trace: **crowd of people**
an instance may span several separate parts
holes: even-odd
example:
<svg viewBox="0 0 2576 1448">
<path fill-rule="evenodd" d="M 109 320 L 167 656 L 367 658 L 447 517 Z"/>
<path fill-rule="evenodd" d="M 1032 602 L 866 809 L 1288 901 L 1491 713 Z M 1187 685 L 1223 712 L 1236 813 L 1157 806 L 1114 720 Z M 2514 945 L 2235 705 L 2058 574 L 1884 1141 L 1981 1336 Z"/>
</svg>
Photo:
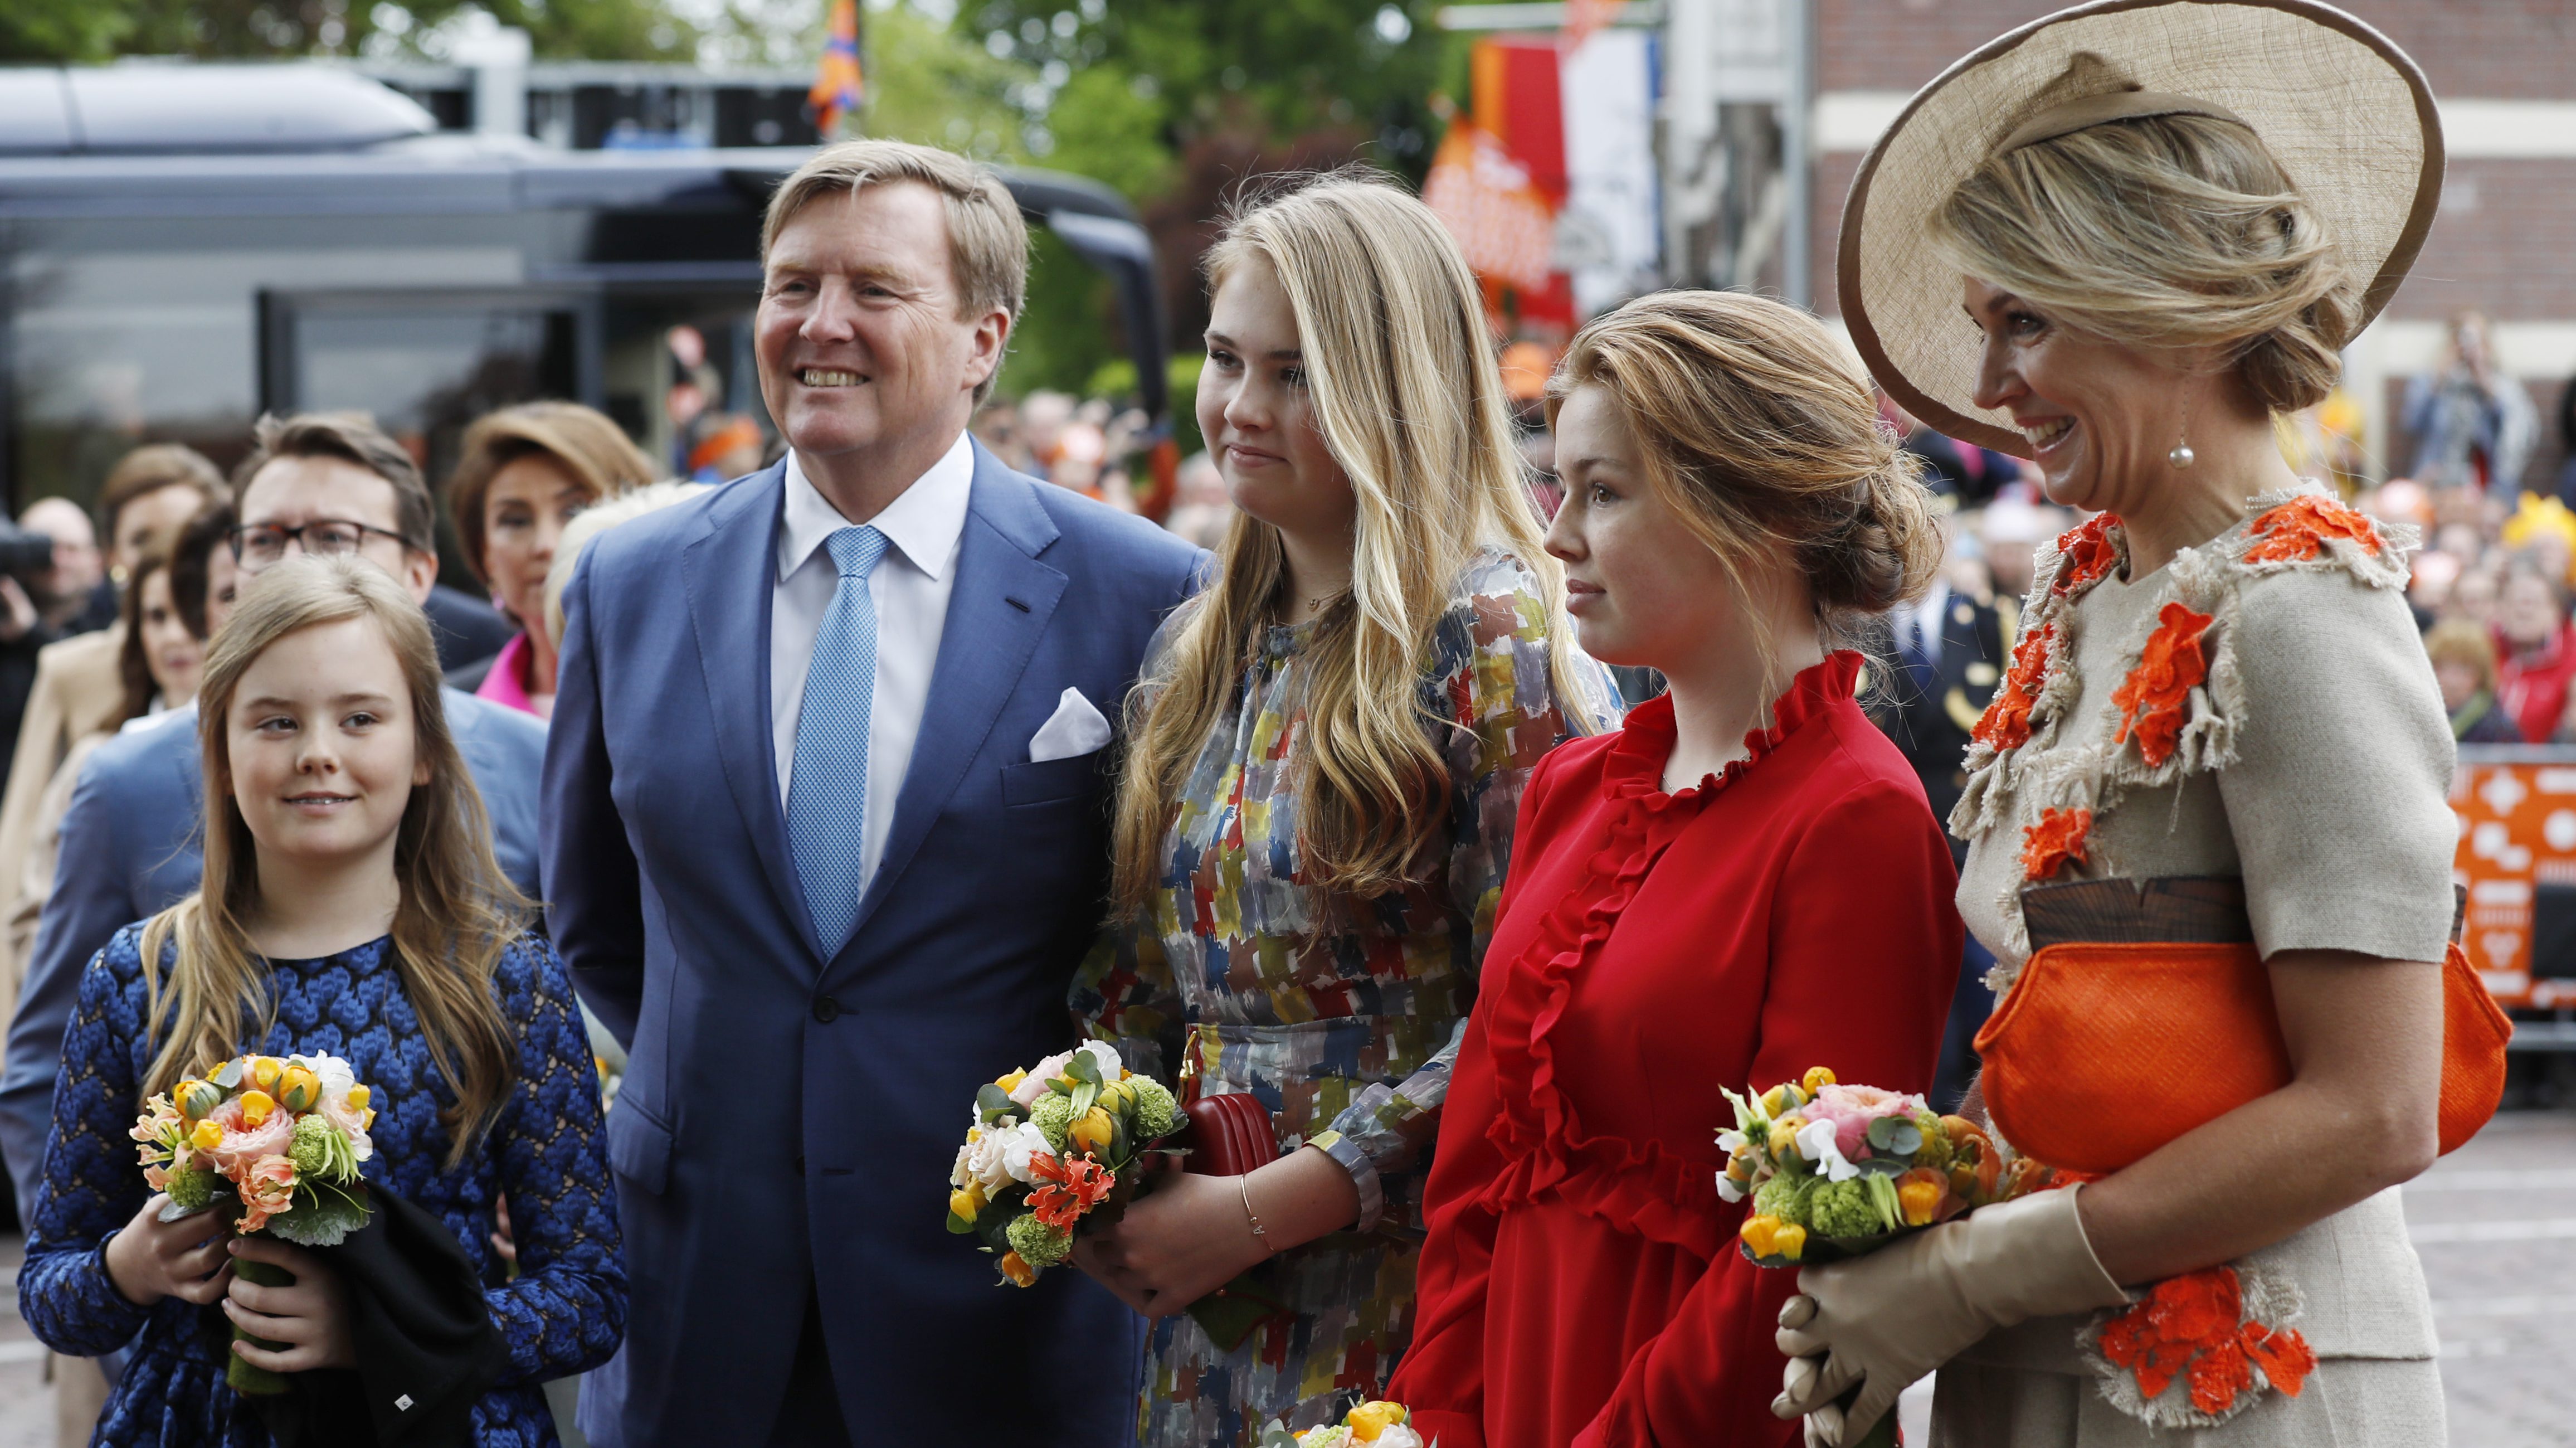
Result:
<svg viewBox="0 0 2576 1448">
<path fill-rule="evenodd" d="M 1668 291 L 1594 318 L 1549 374 L 1500 366 L 1479 284 L 1449 232 L 1402 186 L 1360 170 L 1246 189 L 1207 261 L 1211 325 L 1168 528 L 1135 516 L 1118 417 L 1050 396 L 988 406 L 1026 291 L 1025 223 L 991 172 L 942 150 L 863 140 L 821 150 L 770 201 L 754 355 L 782 454 L 716 486 L 670 480 L 604 415 L 539 401 L 476 422 L 442 499 L 490 607 L 437 585 L 439 496 L 403 447 L 360 417 L 269 416 L 229 478 L 181 448 L 138 451 L 101 496 L 108 577 L 65 508 L 26 519 L 56 541 L 50 572 L 0 587 L 28 690 L 0 827 L 17 1003 L 0 1072 L 0 1142 L 29 1234 L 19 1310 L 56 1359 L 67 1426 L 111 1446 L 356 1441 L 400 1412 L 438 1442 L 547 1443 L 566 1409 L 596 1444 L 997 1442 L 1243 1448 L 1393 1398 L 1419 1442 L 1507 1448 L 1856 1443 L 1936 1368 L 1935 1444 L 2438 1444 L 2444 1419 L 2422 1277 L 2392 1191 L 2492 1112 L 2503 1047 L 2459 1001 L 2447 788 L 2457 739 L 2550 738 L 2567 726 L 2576 514 L 2487 487 L 2513 427 L 2479 411 L 2481 331 L 2422 408 L 2472 441 L 2351 505 L 2285 458 L 2279 419 L 2311 413 L 2410 258 L 2394 216 L 2337 239 L 2301 186 L 2362 189 L 2390 157 L 2315 144 L 2319 125 L 2437 145 L 2401 54 L 2286 8 L 2265 43 L 2319 57 L 2273 104 L 2193 100 L 2230 52 L 2167 27 L 2173 3 L 2052 21 L 2064 67 L 1959 66 L 1914 106 L 1853 199 L 1847 246 L 1898 248 L 1843 297 L 1868 373 L 1814 316 L 1749 294 Z M 2018 1150 L 2017 1195 L 1797 1274 L 1747 1262 L 1721 1087 L 1838 1080 L 1869 1102 L 1926 1092 Z M 1005 1289 L 936 1209 L 1008 1178 L 1011 1147 L 955 1138 L 971 1102 L 1083 1039 L 1250 1133 L 1216 1139 Z M 393 1226 L 369 1258 L 237 1232 L 132 1158 L 137 1112 L 238 1055 L 337 1060 L 366 1087 L 367 1180 Z M 196 1113 L 190 1149 L 287 1181 L 299 1169 L 265 1094 Z M 282 1397 L 237 1390 L 235 1362 L 288 1376 Z"/>
</svg>

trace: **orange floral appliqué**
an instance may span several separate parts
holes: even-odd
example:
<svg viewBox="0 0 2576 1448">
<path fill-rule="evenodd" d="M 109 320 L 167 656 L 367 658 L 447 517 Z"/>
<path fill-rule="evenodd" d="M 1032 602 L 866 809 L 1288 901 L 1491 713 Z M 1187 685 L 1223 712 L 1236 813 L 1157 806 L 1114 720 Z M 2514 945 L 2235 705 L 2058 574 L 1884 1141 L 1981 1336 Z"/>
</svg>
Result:
<svg viewBox="0 0 2576 1448">
<path fill-rule="evenodd" d="M 2135 733 L 2144 762 L 2152 767 L 2162 765 L 2177 749 L 2190 691 L 2205 681 L 2208 668 L 2200 641 L 2215 616 L 2197 613 L 2178 601 L 2167 603 L 2159 613 L 2160 626 L 2147 641 L 2139 663 L 2112 695 L 2113 704 L 2123 713 L 2114 740 L 2125 743 Z"/>
<path fill-rule="evenodd" d="M 2375 556 L 2381 551 L 2381 543 L 2371 519 L 2321 494 L 2306 494 L 2266 511 L 2251 524 L 2249 532 L 2258 540 L 2246 553 L 2246 562 L 2256 563 L 2312 560 L 2329 539 L 2344 538 L 2353 541 L 2367 554 Z"/>
<path fill-rule="evenodd" d="M 2048 648 L 2056 632 L 2052 623 L 2025 635 L 2014 647 L 2012 664 L 1972 732 L 1972 739 L 2001 751 L 2017 748 L 2030 738 L 2029 716 L 2044 682 Z"/>
<path fill-rule="evenodd" d="M 2026 828 L 2021 859 L 2027 880 L 2038 881 L 2051 878 L 2067 863 L 2083 864 L 2087 861 L 2086 842 L 2093 816 L 2089 810 L 2051 808 L 2044 810 L 2040 822 Z"/>
<path fill-rule="evenodd" d="M 2316 1366 L 2316 1356 L 2299 1332 L 2272 1328 L 2245 1318 L 2241 1282 L 2233 1269 L 2222 1265 L 2158 1282 L 2147 1297 L 2104 1326 L 2098 1343 L 2104 1359 L 2134 1375 L 2142 1397 L 2156 1399 L 2179 1377 L 2186 1378 L 2194 1409 L 2212 1416 L 2224 1413 L 2255 1387 L 2254 1372 L 2259 1368 L 2268 1384 L 2295 1399 Z"/>
<path fill-rule="evenodd" d="M 2070 596 L 2082 592 L 2110 573 L 2119 564 L 2121 547 L 2111 531 L 2119 526 L 2117 515 L 2102 513 L 2059 536 L 2055 544 L 2062 561 L 2051 592 Z"/>
</svg>

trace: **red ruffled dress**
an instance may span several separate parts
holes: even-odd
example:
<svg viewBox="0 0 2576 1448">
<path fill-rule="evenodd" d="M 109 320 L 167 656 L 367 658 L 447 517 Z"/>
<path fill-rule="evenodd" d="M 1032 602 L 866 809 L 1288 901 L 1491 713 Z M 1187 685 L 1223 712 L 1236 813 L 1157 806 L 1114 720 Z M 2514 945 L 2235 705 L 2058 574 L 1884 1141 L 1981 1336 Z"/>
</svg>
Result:
<svg viewBox="0 0 2576 1448">
<path fill-rule="evenodd" d="M 1428 1180 L 1416 1336 L 1388 1391 L 1443 1448 L 1794 1445 L 1801 1429 L 1770 1414 L 1784 1365 L 1772 1338 L 1797 1274 L 1753 1268 L 1734 1247 L 1743 1211 L 1716 1195 L 1717 1132 L 1733 1124 L 1720 1087 L 1768 1086 L 1823 1064 L 1848 1083 L 1927 1090 L 1962 948 L 1951 857 L 1912 769 L 1852 700 L 1860 656 L 1844 651 L 1800 674 L 1743 760 L 1691 790 L 1660 790 L 1675 731 L 1668 697 L 1634 709 L 1623 732 L 1565 743 L 1540 763 L 1520 806 L 1516 854 Z"/>
</svg>

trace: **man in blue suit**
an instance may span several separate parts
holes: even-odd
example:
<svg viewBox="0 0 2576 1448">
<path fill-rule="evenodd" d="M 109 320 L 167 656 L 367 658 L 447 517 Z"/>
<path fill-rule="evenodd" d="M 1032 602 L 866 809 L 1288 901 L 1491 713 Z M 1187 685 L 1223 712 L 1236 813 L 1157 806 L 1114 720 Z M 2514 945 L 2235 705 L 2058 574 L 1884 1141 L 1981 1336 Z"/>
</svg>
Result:
<svg viewBox="0 0 2576 1448">
<path fill-rule="evenodd" d="M 781 186 L 768 211 L 756 349 L 765 400 L 793 449 L 778 465 L 599 536 L 564 594 L 568 625 L 547 762 L 544 856 L 555 934 L 585 999 L 631 1049 L 607 1136 L 634 1283 L 619 1401 L 586 1389 L 582 1418 L 595 1443 L 886 1446 L 943 1440 L 1104 1448 L 1132 1437 L 1141 1324 L 1095 1283 L 1060 1270 L 1026 1291 L 998 1286 L 993 1261 L 943 1230 L 942 1192 L 979 1083 L 1072 1043 L 1066 988 L 1103 909 L 1111 727 L 1158 621 L 1191 591 L 1201 554 L 1148 524 L 1010 471 L 969 439 L 965 427 L 998 368 L 1025 289 L 1026 236 L 1016 204 L 990 172 L 943 151 L 867 140 L 826 149 Z"/>
<path fill-rule="evenodd" d="M 62 1042 L 84 967 L 119 927 L 167 908 L 198 888 L 201 878 L 201 750 L 194 704 L 132 725 L 96 750 L 79 776 L 61 831 L 54 887 L 43 909 L 0 1073 L 0 1143 L 26 1220 L 43 1159 Z M 292 551 L 356 552 L 406 582 L 416 600 L 426 598 L 436 575 L 433 499 L 402 445 L 361 420 L 335 414 L 260 419 L 254 451 L 235 475 L 239 520 L 230 543 L 242 574 L 253 574 Z M 535 719 L 450 689 L 442 694 L 449 726 L 488 806 L 499 863 L 532 899 L 538 884 L 536 810 L 546 731 Z M 209 632 L 219 627 L 225 603 L 207 599 Z"/>
</svg>

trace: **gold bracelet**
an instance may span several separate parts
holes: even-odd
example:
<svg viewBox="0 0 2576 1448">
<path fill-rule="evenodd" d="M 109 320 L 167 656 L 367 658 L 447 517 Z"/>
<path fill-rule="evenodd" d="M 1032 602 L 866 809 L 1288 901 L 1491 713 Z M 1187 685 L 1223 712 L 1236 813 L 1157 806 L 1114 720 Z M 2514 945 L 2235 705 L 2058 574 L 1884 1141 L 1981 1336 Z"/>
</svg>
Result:
<svg viewBox="0 0 2576 1448">
<path fill-rule="evenodd" d="M 1266 1254 L 1275 1255 L 1275 1251 L 1267 1241 L 1266 1227 L 1253 1209 L 1249 1200 L 1248 1187 L 1248 1174 L 1237 1177 L 1240 1194 L 1252 1234 L 1263 1246 Z"/>
</svg>

